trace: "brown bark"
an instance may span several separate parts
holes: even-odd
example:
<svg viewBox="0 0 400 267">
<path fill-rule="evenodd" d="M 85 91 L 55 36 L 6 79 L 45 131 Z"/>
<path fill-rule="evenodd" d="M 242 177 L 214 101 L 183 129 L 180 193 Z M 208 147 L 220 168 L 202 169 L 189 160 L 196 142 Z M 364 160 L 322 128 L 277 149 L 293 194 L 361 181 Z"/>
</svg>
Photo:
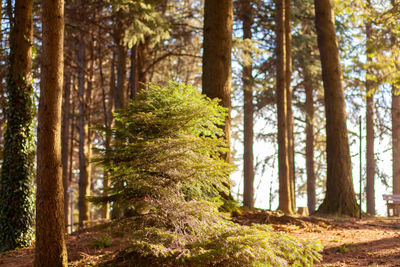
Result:
<svg viewBox="0 0 400 267">
<path fill-rule="evenodd" d="M 107 106 L 107 95 L 105 91 L 105 86 L 103 70 L 103 66 L 101 46 L 99 46 L 99 66 L 100 82 L 100 86 L 102 90 L 102 101 L 103 107 L 104 127 L 110 129 L 112 125 L 112 101 L 108 101 L 110 106 Z M 107 195 L 107 188 L 108 190 L 110 185 L 109 178 L 109 173 L 106 171 L 104 171 L 103 176 L 103 195 Z M 102 217 L 105 219 L 109 219 L 110 215 L 109 211 L 110 207 L 109 203 L 106 203 L 102 209 Z M 105 139 L 104 147 L 105 145 L 106 153 L 109 151 L 111 143 L 111 137 L 108 132 Z M 114 72 L 114 57 L 112 60 L 112 72 Z M 112 83 L 116 82 L 112 79 L 110 79 Z M 112 92 L 112 84 L 110 92 Z M 111 100 L 111 98 L 108 99 Z"/>
<path fill-rule="evenodd" d="M 137 74 L 136 69 L 137 69 L 136 65 L 137 55 L 137 48 L 136 50 L 137 45 L 135 45 L 130 49 L 131 61 L 130 70 L 129 89 L 129 99 L 136 99 L 137 89 L 137 84 L 136 82 L 138 78 L 137 79 Z"/>
<path fill-rule="evenodd" d="M 367 187 L 367 212 L 372 215 L 375 215 L 375 170 L 376 166 L 374 154 L 374 141 L 375 137 L 374 128 L 374 93 L 373 82 L 369 76 L 371 75 L 370 66 L 372 62 L 371 53 L 371 49 L 373 48 L 372 31 L 372 25 L 371 20 L 367 19 L 365 24 L 366 28 L 366 42 L 367 64 L 366 91 L 366 128 L 367 132 L 366 139 L 366 159 L 367 175 L 366 179 Z M 370 1 L 367 1 L 367 8 L 370 8 Z"/>
<path fill-rule="evenodd" d="M 358 212 L 358 207 L 355 198 L 353 186 L 351 169 L 352 169 L 350 158 L 348 136 L 346 125 L 346 115 L 344 94 L 344 90 L 342 84 L 342 72 L 340 63 L 338 42 L 337 40 L 334 21 L 333 0 L 315 0 L 316 24 L 317 32 L 322 68 L 322 75 L 324 88 L 327 144 L 327 176 L 326 195 L 324 200 L 318 210 L 321 213 L 357 216 Z"/>
<path fill-rule="evenodd" d="M 69 213 L 70 211 L 70 195 L 68 191 L 70 183 L 68 171 L 69 171 L 69 150 L 70 114 L 70 106 L 71 84 L 71 74 L 65 71 L 64 79 L 65 83 L 64 84 L 64 94 L 62 108 L 62 123 L 61 136 L 62 174 L 64 194 L 64 215 L 66 231 L 68 227 L 70 219 Z"/>
<path fill-rule="evenodd" d="M 64 222 L 63 199 L 60 133 L 61 135 L 61 113 L 62 97 L 63 75 L 63 41 L 64 29 L 63 12 L 64 4 L 63 0 L 43 0 L 42 5 L 43 11 L 42 16 L 43 24 L 43 55 L 41 69 L 41 90 L 39 104 L 38 127 L 37 166 L 37 188 L 36 211 L 36 245 L 34 266 L 67 266 L 67 254 L 64 237 Z"/>
<path fill-rule="evenodd" d="M 126 92 L 127 94 L 126 87 L 126 47 L 122 45 L 121 40 L 117 45 L 117 87 L 116 87 L 114 103 L 116 109 L 118 109 L 123 108 L 126 104 Z"/>
<path fill-rule="evenodd" d="M 291 188 L 290 183 L 289 160 L 288 145 L 289 147 L 287 126 L 288 120 L 287 114 L 288 110 L 287 105 L 286 74 L 287 60 L 286 54 L 285 21 L 285 0 L 277 0 L 276 3 L 276 65 L 277 68 L 276 73 L 276 84 L 278 124 L 278 141 L 279 185 L 279 209 L 286 213 L 290 214 L 295 213 L 291 204 Z"/>
<path fill-rule="evenodd" d="M 399 88 L 392 84 L 392 105 L 391 109 L 392 119 L 392 131 L 393 161 L 393 194 L 400 194 L 400 99 Z"/>
<path fill-rule="evenodd" d="M 232 37 L 233 13 L 233 7 L 232 0 L 205 0 L 204 13 L 204 32 L 203 55 L 203 68 L 202 81 L 203 93 L 212 99 L 216 98 L 220 99 L 220 104 L 227 109 L 227 115 L 225 121 L 224 131 L 228 146 L 230 148 L 231 131 L 231 121 L 230 117 L 231 107 L 231 59 Z M 230 152 L 227 152 L 224 158 L 227 162 L 231 162 Z"/>
<path fill-rule="evenodd" d="M 89 204 L 87 197 L 90 193 L 90 168 L 88 160 L 88 143 L 87 145 L 89 131 L 88 127 L 87 118 L 87 109 L 85 93 L 85 71 L 86 67 L 85 44 L 84 34 L 80 33 L 79 45 L 78 50 L 77 57 L 77 61 L 79 66 L 78 71 L 78 82 L 79 104 L 79 197 L 78 201 L 79 215 L 79 226 L 83 227 L 86 222 L 90 219 L 90 209 Z"/>
<path fill-rule="evenodd" d="M 284 28 L 285 36 L 285 54 L 286 58 L 285 63 L 285 82 L 287 102 L 287 126 L 288 148 L 289 178 L 290 194 L 289 199 L 292 211 L 295 211 L 295 172 L 294 149 L 293 118 L 292 105 L 292 94 L 291 81 L 292 69 L 291 46 L 291 0 L 285 0 L 285 30 Z"/>
<path fill-rule="evenodd" d="M 307 193 L 308 207 L 310 214 L 315 213 L 316 199 L 316 185 L 314 157 L 314 109 L 313 88 L 313 84 L 310 76 L 306 68 L 304 71 L 304 85 L 306 93 L 306 101 L 305 105 L 306 113 L 306 161 L 307 183 Z"/>
<path fill-rule="evenodd" d="M 247 66 L 243 66 L 242 76 L 244 99 L 244 153 L 243 157 L 244 165 L 244 186 L 243 205 L 249 207 L 254 207 L 254 174 L 253 151 L 253 117 L 254 111 L 253 100 L 252 77 L 252 68 L 251 64 Z M 252 8 L 249 0 L 242 0 L 241 7 L 243 26 L 243 39 L 251 39 L 252 37 L 251 29 L 252 21 Z"/>
<path fill-rule="evenodd" d="M 393 179 L 393 194 L 400 194 L 400 88 L 394 84 L 392 84 L 392 105 L 391 109 L 392 123 L 392 144 L 393 150 L 392 149 L 393 160 L 392 167 L 393 175 L 392 173 Z M 392 32 L 391 41 L 391 45 L 394 47 L 398 46 L 398 41 Z M 399 209 L 394 210 L 394 215 L 399 215 Z M 391 4 L 393 8 L 396 4 L 396 1 L 392 0 Z M 396 65 L 397 72 L 399 70 L 398 64 Z"/>
</svg>

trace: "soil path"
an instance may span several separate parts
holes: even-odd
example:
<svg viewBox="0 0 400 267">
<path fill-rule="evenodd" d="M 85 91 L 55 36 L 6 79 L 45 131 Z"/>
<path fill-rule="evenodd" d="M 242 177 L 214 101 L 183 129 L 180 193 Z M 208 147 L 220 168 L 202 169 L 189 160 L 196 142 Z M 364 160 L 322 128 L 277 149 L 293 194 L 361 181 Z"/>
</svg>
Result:
<svg viewBox="0 0 400 267">
<path fill-rule="evenodd" d="M 286 216 L 279 213 L 260 210 L 245 210 L 242 215 L 233 220 L 244 225 L 255 223 L 267 223 L 272 225 L 275 231 L 288 233 L 297 238 L 319 240 L 324 246 L 323 261 L 314 266 L 400 266 L 400 218 L 377 218 L 369 217 L 361 220 L 337 218 L 299 217 Z M 106 257 L 111 257 L 112 253 L 124 247 L 124 237 L 113 238 L 110 247 L 97 249 L 92 246 L 94 240 L 103 234 L 95 231 L 90 231 L 82 233 L 75 233 L 67 237 L 68 254 L 70 262 L 69 266 L 90 266 L 94 265 Z M 34 254 L 34 248 L 28 248 L 0 254 L 0 266 L 25 267 L 32 266 Z"/>
<path fill-rule="evenodd" d="M 310 240 L 318 240 L 324 245 L 323 256 L 323 261 L 314 266 L 400 266 L 400 218 L 366 217 L 361 220 L 357 220 L 353 218 L 330 218 L 308 217 L 294 217 L 258 210 L 245 211 L 241 217 L 237 218 L 238 222 L 243 224 L 270 222 L 276 231 L 283 231 L 299 238 Z"/>
</svg>

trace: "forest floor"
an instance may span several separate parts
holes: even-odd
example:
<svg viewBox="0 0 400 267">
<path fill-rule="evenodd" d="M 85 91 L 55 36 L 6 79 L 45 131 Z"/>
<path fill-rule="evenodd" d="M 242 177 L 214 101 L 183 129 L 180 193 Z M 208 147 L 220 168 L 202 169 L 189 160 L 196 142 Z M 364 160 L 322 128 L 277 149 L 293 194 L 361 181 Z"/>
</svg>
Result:
<svg viewBox="0 0 400 267">
<path fill-rule="evenodd" d="M 314 217 L 288 216 L 275 212 L 253 209 L 243 211 L 242 215 L 233 219 L 237 223 L 248 225 L 254 223 L 267 223 L 273 225 L 274 231 L 288 233 L 293 236 L 304 239 L 319 240 L 324 246 L 322 261 L 314 266 L 400 266 L 400 218 L 366 217 L 361 220 L 357 220 L 353 218 L 332 217 L 328 218 Z M 126 246 L 126 237 L 122 234 L 117 235 L 113 234 L 111 239 L 107 239 L 112 234 L 104 232 L 105 227 L 92 227 L 85 231 L 68 235 L 66 239 L 70 266 L 93 266 L 113 258 L 115 254 Z M 0 254 L 0 267 L 5 266 L 21 267 L 32 266 L 34 255 L 34 248 L 25 248 Z M 110 240 L 110 247 L 102 247 Z"/>
</svg>

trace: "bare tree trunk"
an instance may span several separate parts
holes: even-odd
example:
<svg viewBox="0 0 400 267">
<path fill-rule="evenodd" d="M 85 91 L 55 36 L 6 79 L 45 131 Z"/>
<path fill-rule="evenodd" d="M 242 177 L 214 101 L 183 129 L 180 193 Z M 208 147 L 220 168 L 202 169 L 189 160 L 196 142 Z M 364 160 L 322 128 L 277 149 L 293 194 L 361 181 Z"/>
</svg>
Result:
<svg viewBox="0 0 400 267">
<path fill-rule="evenodd" d="M 288 121 L 287 112 L 288 111 L 287 104 L 286 75 L 286 54 L 285 21 L 285 0 L 276 0 L 276 65 L 277 69 L 276 78 L 278 126 L 278 150 L 279 172 L 279 209 L 286 213 L 290 214 L 294 213 L 291 203 L 291 190 L 290 181 L 288 143 L 288 136 L 287 125 Z"/>
<path fill-rule="evenodd" d="M 242 76 L 244 99 L 244 154 L 243 158 L 244 164 L 244 189 L 243 202 L 244 206 L 253 207 L 254 205 L 254 174 L 253 151 L 253 113 L 254 115 L 252 80 L 252 67 L 251 64 L 247 66 L 243 66 Z M 243 25 L 243 39 L 251 39 L 252 37 L 251 29 L 252 21 L 252 9 L 250 0 L 242 0 L 241 10 Z"/>
<path fill-rule="evenodd" d="M 312 78 L 305 64 L 303 67 L 304 85 L 306 96 L 305 108 L 306 114 L 306 161 L 307 183 L 307 193 L 308 207 L 310 214 L 315 213 L 316 201 L 316 180 L 315 175 L 314 152 L 314 110 L 313 87 L 313 83 Z"/>
<path fill-rule="evenodd" d="M 231 59 L 232 37 L 233 13 L 233 7 L 232 0 L 205 0 L 204 13 L 204 33 L 203 56 L 203 72 L 202 79 L 203 93 L 212 99 L 217 98 L 221 100 L 220 104 L 227 109 L 227 115 L 225 121 L 224 134 L 230 148 L 231 130 L 231 121 L 230 117 L 231 107 Z M 230 151 L 223 157 L 227 162 L 231 161 Z"/>
<path fill-rule="evenodd" d="M 99 46 L 99 64 L 100 82 L 100 86 L 102 90 L 102 101 L 103 107 L 104 127 L 110 130 L 112 123 L 112 98 L 109 98 L 108 102 L 111 107 L 110 109 L 107 105 L 107 95 L 105 91 L 105 86 L 103 70 L 103 66 L 101 46 Z M 104 171 L 103 176 L 103 195 L 106 195 L 110 185 L 109 178 L 109 173 L 106 171 Z M 105 219 L 109 219 L 110 215 L 109 211 L 110 207 L 109 203 L 106 203 L 102 209 L 102 217 Z M 104 147 L 105 145 L 106 153 L 109 151 L 111 143 L 111 137 L 108 132 L 105 139 Z M 114 57 L 112 61 L 111 71 L 114 72 Z M 115 83 L 113 79 L 110 80 Z"/>
<path fill-rule="evenodd" d="M 63 0 L 44 0 L 42 3 L 43 13 L 42 17 L 43 21 L 43 55 L 41 69 L 41 89 L 39 105 L 38 125 L 37 168 L 37 188 L 36 211 L 36 245 L 34 266 L 40 267 L 45 266 L 67 266 L 67 252 L 64 237 L 64 222 L 61 155 L 61 146 L 60 142 L 61 128 L 61 116 L 63 77 L 63 68 L 64 6 Z"/>
<path fill-rule="evenodd" d="M 324 89 L 326 121 L 327 149 L 327 188 L 325 198 L 318 211 L 321 213 L 357 216 L 358 212 L 358 208 L 353 187 L 348 137 L 346 122 L 346 115 L 344 93 L 342 82 L 342 72 L 340 63 L 338 43 L 335 30 L 333 4 L 333 0 L 315 0 L 316 24 L 322 68 L 322 73 Z"/>
<path fill-rule="evenodd" d="M 72 102 L 71 126 L 70 137 L 70 141 L 69 160 L 69 164 L 68 177 L 69 183 L 70 185 L 73 181 L 73 169 L 74 161 L 73 163 L 74 155 L 74 151 L 75 141 L 74 143 L 75 135 L 76 120 L 75 111 L 75 102 Z M 73 205 L 71 205 L 70 216 L 71 216 L 70 220 L 71 220 L 71 233 L 73 230 L 74 223 L 71 219 L 72 218 L 74 214 Z M 74 201 L 73 196 L 73 192 L 71 192 L 70 200 L 73 204 Z M 75 80 L 74 78 L 73 87 L 71 88 L 75 88 Z"/>
<path fill-rule="evenodd" d="M 77 59 L 78 65 L 78 81 L 79 103 L 79 168 L 80 172 L 79 175 L 79 198 L 78 202 L 79 212 L 79 226 L 83 227 L 85 223 L 89 220 L 90 216 L 90 211 L 89 204 L 87 197 L 90 193 L 90 168 L 88 160 L 88 147 L 87 143 L 88 139 L 88 124 L 86 120 L 87 116 L 86 100 L 85 95 L 85 78 L 86 62 L 85 49 L 86 51 L 85 43 L 84 34 L 80 33 Z"/>
<path fill-rule="evenodd" d="M 287 101 L 287 126 L 288 148 L 289 176 L 290 195 L 289 199 L 291 208 L 295 213 L 295 178 L 294 145 L 293 123 L 292 100 L 291 78 L 292 72 L 291 44 L 291 0 L 285 0 L 285 31 L 285 54 L 286 58 L 285 75 L 286 84 L 285 84 L 287 95 L 286 93 Z"/>
<path fill-rule="evenodd" d="M 400 194 L 400 93 L 399 95 L 400 90 L 394 85 L 392 85 L 392 105 L 391 109 L 392 115 L 392 135 L 393 157 L 393 194 Z"/>
<path fill-rule="evenodd" d="M 68 171 L 69 169 L 69 141 L 70 133 L 69 135 L 70 129 L 70 106 L 71 84 L 71 75 L 69 72 L 65 72 L 64 79 L 65 83 L 64 84 L 64 99 L 62 107 L 62 113 L 61 146 L 61 150 L 62 172 L 64 195 L 64 215 L 66 231 L 68 227 L 70 218 L 69 214 L 70 210 L 70 195 L 68 192 L 70 183 Z"/>
<path fill-rule="evenodd" d="M 394 84 L 392 84 L 392 105 L 391 109 L 392 123 L 392 145 L 393 149 L 392 153 L 393 159 L 393 166 L 392 164 L 393 172 L 393 194 L 400 194 L 400 88 Z M 391 45 L 395 47 L 398 46 L 398 40 L 392 32 L 391 34 Z M 396 1 L 392 0 L 391 3 L 392 7 L 396 7 Z M 398 216 L 400 211 L 396 209 L 394 212 L 394 215 Z M 398 64 L 396 65 L 397 72 L 399 70 Z"/>
<path fill-rule="evenodd" d="M 367 212 L 372 215 L 375 215 L 375 170 L 376 166 L 374 154 L 374 141 L 375 137 L 374 128 L 374 93 L 373 82 L 369 76 L 371 75 L 370 66 L 372 62 L 371 53 L 374 45 L 372 38 L 372 25 L 371 20 L 367 19 L 365 24 L 366 30 L 366 44 L 367 64 L 366 91 L 366 125 L 367 131 L 366 142 L 367 148 L 366 146 L 367 154 L 366 152 L 367 175 Z M 367 8 L 370 8 L 370 0 L 367 0 Z"/>
<path fill-rule="evenodd" d="M 130 71 L 129 88 L 129 98 L 132 99 L 136 99 L 137 89 L 137 85 L 136 81 L 137 81 L 136 69 L 137 49 L 136 50 L 137 45 L 135 45 L 130 49 L 131 59 Z"/>
</svg>

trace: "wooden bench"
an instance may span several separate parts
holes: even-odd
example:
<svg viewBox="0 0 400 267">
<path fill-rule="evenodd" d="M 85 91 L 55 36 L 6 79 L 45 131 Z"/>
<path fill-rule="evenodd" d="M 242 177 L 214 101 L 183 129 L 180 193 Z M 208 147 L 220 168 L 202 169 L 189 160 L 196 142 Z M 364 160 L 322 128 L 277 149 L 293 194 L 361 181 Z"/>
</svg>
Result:
<svg viewBox="0 0 400 267">
<path fill-rule="evenodd" d="M 383 195 L 383 199 L 386 200 L 387 209 L 387 213 L 388 217 L 393 216 L 397 216 L 399 215 L 400 207 L 400 195 Z M 390 215 L 390 210 L 392 210 L 392 215 Z"/>
</svg>

